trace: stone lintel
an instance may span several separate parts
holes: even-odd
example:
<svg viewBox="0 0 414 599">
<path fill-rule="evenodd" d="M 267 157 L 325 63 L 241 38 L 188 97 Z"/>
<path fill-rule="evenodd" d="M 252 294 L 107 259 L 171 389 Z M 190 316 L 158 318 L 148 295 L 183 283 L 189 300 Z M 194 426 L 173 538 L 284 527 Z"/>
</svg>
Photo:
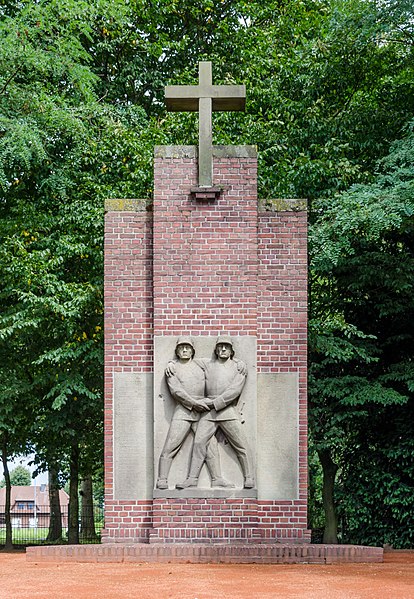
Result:
<svg viewBox="0 0 414 599">
<path fill-rule="evenodd" d="M 127 199 L 106 199 L 104 204 L 105 212 L 125 211 L 126 212 L 142 212 L 149 211 L 152 204 L 152 200 L 146 199 L 140 199 L 131 198 Z"/>
<path fill-rule="evenodd" d="M 307 211 L 308 202 L 307 199 L 287 198 L 279 198 L 275 199 L 259 199 L 259 212 L 298 212 Z"/>
<path fill-rule="evenodd" d="M 252 145 L 214 145 L 212 149 L 214 159 L 215 158 L 257 158 L 257 147 Z M 176 158 L 187 158 L 196 159 L 198 156 L 198 147 L 193 145 L 186 146 L 182 145 L 163 145 L 154 147 L 154 157 L 167 159 Z"/>
<path fill-rule="evenodd" d="M 154 499 L 165 498 L 179 499 L 198 498 L 216 499 L 219 498 L 242 499 L 246 498 L 257 499 L 257 489 L 223 488 L 213 488 L 209 489 L 201 488 L 188 488 L 186 489 L 168 489 L 166 490 L 154 489 L 153 494 Z"/>
</svg>

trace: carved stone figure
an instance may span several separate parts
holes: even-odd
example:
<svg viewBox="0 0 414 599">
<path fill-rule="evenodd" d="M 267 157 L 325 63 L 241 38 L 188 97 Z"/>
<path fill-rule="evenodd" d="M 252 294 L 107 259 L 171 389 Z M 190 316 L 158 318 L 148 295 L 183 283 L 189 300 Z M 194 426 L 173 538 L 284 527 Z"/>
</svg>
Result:
<svg viewBox="0 0 414 599">
<path fill-rule="evenodd" d="M 206 392 L 207 396 L 203 403 L 207 406 L 208 410 L 203 410 L 196 429 L 189 474 L 186 480 L 175 486 L 180 489 L 197 486 L 199 476 L 203 463 L 207 460 L 209 443 L 216 433 L 220 429 L 234 450 L 240 463 L 244 478 L 244 488 L 253 488 L 255 483 L 252 462 L 247 441 L 236 405 L 246 381 L 246 371 L 244 363 L 237 362 L 233 359 L 234 353 L 233 344 L 231 338 L 227 336 L 220 336 L 217 340 L 215 348 L 216 359 L 210 360 L 200 360 L 199 363 L 205 372 Z"/>
<path fill-rule="evenodd" d="M 176 402 L 176 406 L 164 446 L 159 461 L 158 479 L 156 485 L 157 489 L 168 489 L 168 476 L 173 459 L 182 446 L 191 429 L 194 431 L 202 413 L 210 409 L 205 398 L 205 373 L 199 362 L 193 359 L 195 352 L 193 340 L 189 337 L 180 337 L 177 341 L 175 352 L 178 360 L 172 364 L 168 370 L 167 383 L 172 396 Z M 213 435 L 208 441 L 206 446 L 205 459 L 211 478 L 211 486 L 228 487 L 233 486 L 222 477 L 217 438 Z"/>
</svg>

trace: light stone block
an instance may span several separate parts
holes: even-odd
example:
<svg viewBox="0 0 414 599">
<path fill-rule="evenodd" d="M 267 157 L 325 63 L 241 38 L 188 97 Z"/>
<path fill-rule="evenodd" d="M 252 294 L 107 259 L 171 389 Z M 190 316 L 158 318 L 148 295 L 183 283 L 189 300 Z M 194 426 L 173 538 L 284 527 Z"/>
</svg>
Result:
<svg viewBox="0 0 414 599">
<path fill-rule="evenodd" d="M 216 145 L 212 146 L 213 158 L 257 158 L 257 146 L 249 145 Z M 165 159 L 173 159 L 190 158 L 194 159 L 198 158 L 198 146 L 171 145 L 171 146 L 162 145 L 162 146 L 154 146 L 154 158 Z"/>
<path fill-rule="evenodd" d="M 137 373 L 114 373 L 114 500 L 141 500 L 152 499 L 153 477 L 153 380 L 153 374 Z"/>
<path fill-rule="evenodd" d="M 258 445 L 257 449 L 258 463 L 257 475 L 258 483 L 258 500 L 294 500 L 298 498 L 298 461 L 299 457 L 298 410 L 298 373 L 262 373 L 258 375 L 257 405 L 258 417 Z"/>
<path fill-rule="evenodd" d="M 157 478 L 158 462 L 168 432 L 169 426 L 175 407 L 175 402 L 171 396 L 166 381 L 164 371 L 169 361 L 175 359 L 175 349 L 177 336 L 154 336 L 154 343 L 154 473 Z M 238 407 L 242 414 L 241 418 L 248 441 L 254 464 L 256 463 L 256 382 L 257 377 L 256 360 L 256 338 L 252 336 L 232 337 L 235 351 L 235 357 L 244 361 L 247 366 L 247 377 L 245 386 L 238 402 Z M 186 479 L 189 469 L 193 439 L 193 433 L 191 432 L 173 461 L 168 480 L 170 489 L 175 491 L 175 484 Z M 221 464 L 223 475 L 227 480 L 235 484 L 240 490 L 243 486 L 243 477 L 238 460 L 233 450 L 228 443 L 219 443 Z M 217 336 L 193 336 L 196 351 L 195 358 L 213 358 Z M 204 464 L 199 478 L 198 489 L 206 489 L 209 497 L 211 486 L 208 472 Z M 186 490 L 181 496 L 188 495 Z"/>
</svg>

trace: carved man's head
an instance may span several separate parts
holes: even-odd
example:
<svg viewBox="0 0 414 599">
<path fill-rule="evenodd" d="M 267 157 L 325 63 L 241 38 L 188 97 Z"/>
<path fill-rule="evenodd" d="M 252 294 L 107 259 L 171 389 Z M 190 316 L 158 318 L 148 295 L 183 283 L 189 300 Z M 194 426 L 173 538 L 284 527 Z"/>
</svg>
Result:
<svg viewBox="0 0 414 599">
<path fill-rule="evenodd" d="M 182 336 L 177 339 L 175 353 L 179 359 L 184 360 L 192 359 L 195 353 L 194 343 L 192 338 L 188 336 Z"/>
<path fill-rule="evenodd" d="M 222 335 L 217 338 L 215 349 L 215 353 L 218 358 L 225 359 L 232 358 L 234 355 L 233 343 L 230 336 Z"/>
</svg>

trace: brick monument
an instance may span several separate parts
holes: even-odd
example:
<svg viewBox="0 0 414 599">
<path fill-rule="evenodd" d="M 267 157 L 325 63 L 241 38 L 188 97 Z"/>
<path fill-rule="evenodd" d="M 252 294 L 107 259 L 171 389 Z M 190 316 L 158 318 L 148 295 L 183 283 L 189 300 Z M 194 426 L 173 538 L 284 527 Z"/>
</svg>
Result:
<svg viewBox="0 0 414 599">
<path fill-rule="evenodd" d="M 282 200 L 262 209 L 256 196 L 257 156 L 253 146 L 211 146 L 211 110 L 241 110 L 244 105 L 244 86 L 212 86 L 211 63 L 200 63 L 200 85 L 166 88 L 167 107 L 172 110 L 200 110 L 200 146 L 163 146 L 155 148 L 154 172 L 154 198 L 151 208 L 143 200 L 107 201 L 105 244 L 105 357 L 105 452 L 106 482 L 104 542 L 129 543 L 307 543 L 310 539 L 307 527 L 306 307 L 307 291 L 306 209 L 302 202 Z M 206 377 L 206 396 L 199 405 L 179 407 L 178 430 L 183 430 L 184 440 L 172 441 L 163 453 L 177 401 L 164 370 L 177 364 L 177 339 L 191 339 L 194 370 Z M 234 376 L 243 376 L 242 389 L 232 398 L 228 382 L 218 393 L 230 396 L 222 405 L 213 397 L 207 407 L 214 367 L 220 369 L 216 346 L 218 336 L 225 337 L 231 345 Z M 201 429 L 211 427 L 208 450 L 217 457 L 217 466 L 212 459 L 194 457 Z M 179 488 L 198 459 L 201 470 L 193 484 Z M 232 440 L 230 432 L 236 427 L 244 441 Z M 242 465 L 249 460 L 247 478 Z M 223 406 L 231 416 L 225 421 Z"/>
<path fill-rule="evenodd" d="M 307 217 L 304 202 L 289 200 L 258 202 L 256 188 L 257 158 L 254 146 L 212 146 L 211 113 L 215 110 L 238 110 L 244 108 L 245 86 L 213 86 L 210 63 L 200 63 L 199 85 L 165 88 L 168 109 L 200 111 L 200 146 L 164 146 L 154 148 L 154 200 L 110 200 L 106 206 L 105 253 L 105 526 L 102 532 L 102 545 L 35 547 L 27 549 L 28 561 L 111 561 L 310 563 L 382 561 L 382 548 L 309 544 L 310 532 L 307 528 L 307 243 Z"/>
</svg>

